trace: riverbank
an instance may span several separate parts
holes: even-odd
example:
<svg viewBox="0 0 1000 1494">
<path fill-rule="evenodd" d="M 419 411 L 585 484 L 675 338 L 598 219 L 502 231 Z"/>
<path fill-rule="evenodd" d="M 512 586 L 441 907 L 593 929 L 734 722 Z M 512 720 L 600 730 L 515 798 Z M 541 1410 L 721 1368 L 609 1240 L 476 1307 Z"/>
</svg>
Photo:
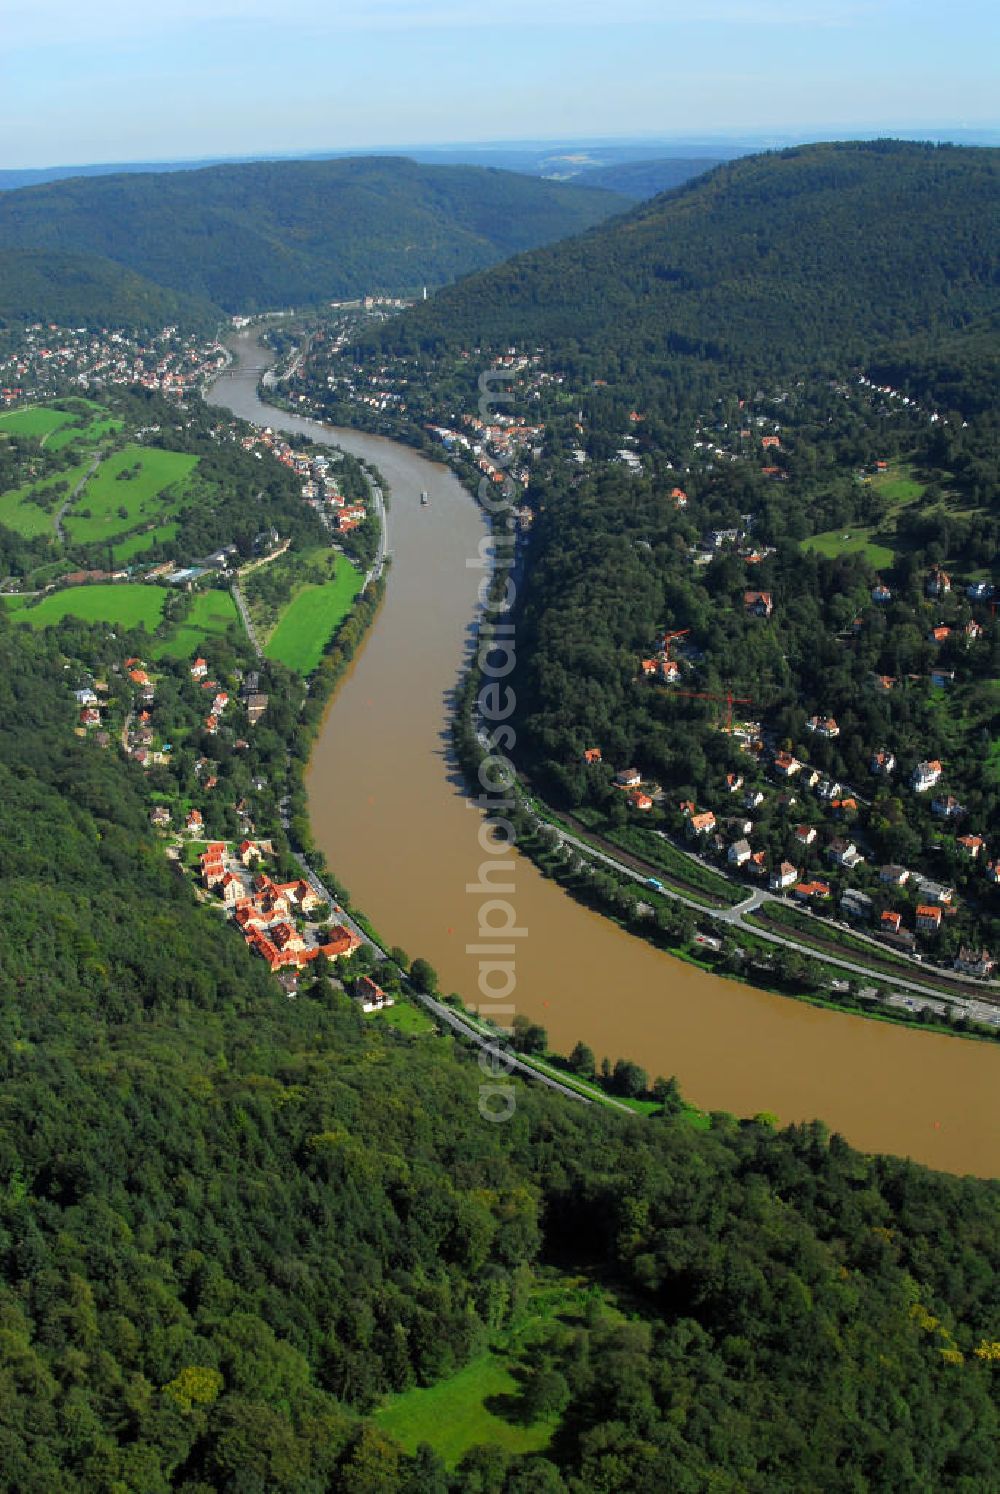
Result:
<svg viewBox="0 0 1000 1494">
<path fill-rule="evenodd" d="M 991 1174 L 1000 1170 L 996 1125 L 996 1050 L 789 1000 L 671 957 L 573 900 L 515 849 L 511 859 L 512 903 L 527 934 L 517 942 L 515 1008 L 546 1027 L 551 1049 L 567 1053 L 581 1040 L 600 1058 L 637 1057 L 650 1074 L 676 1074 L 682 1092 L 703 1109 L 747 1115 L 771 1111 L 785 1123 L 819 1117 L 863 1149 L 898 1153 L 952 1171 Z M 314 841 L 351 889 L 352 901 L 407 949 L 420 951 L 438 971 L 441 989 L 477 1001 L 478 959 L 467 950 L 478 942 L 479 900 L 467 891 L 484 856 L 479 842 L 480 810 L 469 799 L 450 746 L 454 692 L 471 665 L 484 520 L 455 475 L 403 445 L 350 430 L 330 430 L 294 414 L 281 419 L 259 402 L 255 374 L 225 381 L 228 408 L 259 424 L 280 424 L 321 443 L 338 444 L 382 471 L 392 491 L 392 578 L 378 619 L 345 675 L 317 736 L 305 780 Z M 420 508 L 420 490 L 429 489 L 431 505 Z"/>
</svg>

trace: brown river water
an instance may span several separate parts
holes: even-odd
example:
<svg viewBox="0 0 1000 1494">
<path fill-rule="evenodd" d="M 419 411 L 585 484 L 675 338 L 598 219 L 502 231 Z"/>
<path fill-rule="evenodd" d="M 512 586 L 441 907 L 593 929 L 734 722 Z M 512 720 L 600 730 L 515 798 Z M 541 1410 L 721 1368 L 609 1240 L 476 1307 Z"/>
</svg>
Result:
<svg viewBox="0 0 1000 1494">
<path fill-rule="evenodd" d="M 390 490 L 389 547 L 393 558 L 384 607 L 327 715 L 308 770 L 308 793 L 315 836 L 336 873 L 387 940 L 431 961 L 444 989 L 478 1003 L 479 958 L 465 948 L 478 943 L 485 894 L 466 891 L 486 857 L 478 842 L 480 819 L 448 754 L 448 698 L 467 656 L 481 570 L 468 567 L 486 530 L 478 508 L 452 472 L 398 443 L 284 414 L 260 403 L 254 386 L 268 357 L 247 332 L 230 340 L 241 364 L 216 384 L 209 399 L 246 419 L 339 445 L 378 466 Z M 516 853 L 512 892 L 505 895 L 525 933 L 515 938 L 513 1006 L 545 1025 L 554 1049 L 567 1052 L 581 1038 L 600 1056 L 633 1058 L 653 1075 L 676 1075 L 686 1097 L 702 1107 L 747 1115 L 767 1109 L 786 1122 L 819 1118 L 862 1150 L 898 1153 L 948 1171 L 1000 1176 L 1000 1048 L 827 1011 L 710 975 L 652 948 L 574 901 Z"/>
</svg>

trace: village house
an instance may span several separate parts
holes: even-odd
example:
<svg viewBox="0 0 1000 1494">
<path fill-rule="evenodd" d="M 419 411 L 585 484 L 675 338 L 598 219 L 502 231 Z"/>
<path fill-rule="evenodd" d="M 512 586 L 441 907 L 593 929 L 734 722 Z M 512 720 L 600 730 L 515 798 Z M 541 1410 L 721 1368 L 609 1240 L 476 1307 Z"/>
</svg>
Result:
<svg viewBox="0 0 1000 1494">
<path fill-rule="evenodd" d="M 357 979 L 354 984 L 353 993 L 356 999 L 360 1001 L 363 1011 L 370 1012 L 394 1005 L 394 998 L 386 993 L 369 975 L 363 975 Z"/>
<path fill-rule="evenodd" d="M 914 769 L 911 775 L 911 785 L 915 792 L 925 792 L 936 785 L 942 776 L 943 768 L 939 760 L 920 761 Z"/>
<path fill-rule="evenodd" d="M 204 658 L 198 657 L 193 663 L 190 668 L 190 674 L 193 679 L 199 680 L 205 678 L 208 672 L 208 666 L 207 662 Z"/>
<path fill-rule="evenodd" d="M 171 822 L 171 811 L 164 806 L 158 805 L 153 808 L 150 815 L 150 820 L 152 825 L 157 828 L 165 828 L 169 826 Z"/>
<path fill-rule="evenodd" d="M 944 625 L 937 625 L 928 632 L 928 641 L 939 645 L 947 641 L 951 634 L 951 627 Z"/>
<path fill-rule="evenodd" d="M 830 885 L 815 879 L 808 882 L 799 882 L 792 889 L 792 895 L 802 901 L 809 901 L 815 898 L 824 899 L 830 896 Z"/>
<path fill-rule="evenodd" d="M 772 594 L 768 592 L 750 591 L 745 591 L 743 597 L 745 616 L 759 618 L 771 618 L 773 611 L 773 601 Z"/>
<path fill-rule="evenodd" d="M 826 855 L 836 864 L 847 870 L 852 870 L 866 859 L 858 851 L 853 841 L 849 841 L 841 837 L 835 837 L 826 848 Z"/>
<path fill-rule="evenodd" d="M 639 787 L 642 781 L 641 774 L 637 768 L 631 767 L 616 772 L 614 782 L 617 787 L 624 789 Z"/>
<path fill-rule="evenodd" d="M 822 717 L 818 715 L 813 715 L 806 724 L 806 729 L 824 738 L 836 738 L 840 733 L 840 728 L 835 719 L 831 717 Z"/>
<path fill-rule="evenodd" d="M 773 765 L 775 773 L 780 777 L 788 779 L 801 771 L 802 763 L 791 754 L 786 751 L 779 751 L 775 756 Z"/>
<path fill-rule="evenodd" d="M 870 760 L 870 770 L 875 776 L 888 777 L 894 772 L 896 765 L 895 755 L 888 749 L 883 747 L 874 752 Z"/>
<path fill-rule="evenodd" d="M 253 693 L 246 697 L 245 701 L 248 719 L 251 726 L 255 726 L 267 709 L 269 696 L 263 693 Z"/>
<path fill-rule="evenodd" d="M 96 706 L 83 707 L 79 713 L 79 722 L 81 726 L 88 728 L 100 726 L 101 722 L 101 718 L 100 711 Z"/>
<path fill-rule="evenodd" d="M 592 747 L 584 750 L 582 755 L 584 763 L 588 765 L 594 765 L 602 763 L 602 750 L 598 747 Z"/>
<path fill-rule="evenodd" d="M 860 920 L 869 920 L 873 916 L 874 906 L 871 898 L 858 890 L 849 888 L 842 894 L 840 902 L 842 911 L 846 916 Z"/>
<path fill-rule="evenodd" d="M 725 779 L 725 784 L 727 792 L 731 794 L 737 792 L 743 787 L 744 781 L 743 774 L 727 773 Z"/>
<path fill-rule="evenodd" d="M 895 686 L 896 682 L 894 677 L 886 675 L 872 674 L 872 682 L 877 691 L 884 693 L 892 690 Z"/>
<path fill-rule="evenodd" d="M 903 866 L 892 864 L 886 864 L 881 867 L 879 873 L 880 884 L 898 887 L 904 886 L 910 876 L 909 870 Z"/>
<path fill-rule="evenodd" d="M 238 856 L 241 863 L 245 868 L 253 864 L 261 862 L 263 858 L 261 849 L 256 842 L 245 838 L 238 847 Z"/>
<path fill-rule="evenodd" d="M 883 933 L 899 934 L 902 922 L 902 915 L 896 911 L 886 910 L 882 912 L 880 920 L 880 928 Z"/>
<path fill-rule="evenodd" d="M 752 857 L 752 849 L 747 839 L 741 839 L 728 846 L 727 859 L 730 864 L 739 867 L 743 866 Z"/>
<path fill-rule="evenodd" d="M 627 793 L 627 802 L 635 809 L 644 812 L 650 811 L 653 806 L 653 800 L 647 793 L 640 789 L 634 789 Z"/>
<path fill-rule="evenodd" d="M 976 950 L 963 946 L 954 960 L 954 969 L 968 975 L 987 980 L 992 974 L 995 968 L 996 962 L 987 949 Z"/>
<path fill-rule="evenodd" d="M 919 876 L 915 876 L 914 881 L 925 901 L 946 906 L 953 902 L 954 894 L 954 889 L 947 885 L 938 883 L 929 878 Z"/>
<path fill-rule="evenodd" d="M 970 619 L 965 625 L 964 632 L 967 640 L 974 641 L 982 638 L 984 631 L 983 627 L 974 619 Z"/>
<path fill-rule="evenodd" d="M 200 811 L 196 809 L 192 809 L 187 815 L 185 819 L 185 829 L 192 834 L 200 833 L 203 827 L 203 818 Z"/>
<path fill-rule="evenodd" d="M 955 670 L 935 669 L 930 672 L 930 681 L 933 687 L 938 688 L 946 688 L 952 685 L 955 679 Z"/>
<path fill-rule="evenodd" d="M 932 813 L 939 818 L 956 818 L 964 813 L 964 808 L 953 794 L 936 795 L 931 804 Z"/>
<path fill-rule="evenodd" d="M 692 815 L 688 821 L 687 832 L 691 838 L 710 834 L 716 830 L 716 819 L 714 814 L 711 810 Z"/>
<path fill-rule="evenodd" d="M 753 853 L 747 866 L 748 872 L 758 877 L 764 877 L 767 873 L 767 856 L 765 850 L 761 850 Z"/>
<path fill-rule="evenodd" d="M 227 871 L 219 884 L 224 904 L 230 907 L 234 906 L 236 902 L 244 898 L 246 894 L 246 888 L 241 879 L 233 872 Z"/>
<path fill-rule="evenodd" d="M 877 580 L 871 592 L 871 598 L 873 603 L 885 605 L 892 601 L 892 593 L 890 588 L 884 584 L 881 580 Z"/>
<path fill-rule="evenodd" d="M 951 580 L 948 574 L 939 567 L 935 566 L 931 570 L 925 582 L 925 593 L 928 598 L 938 598 L 950 592 L 951 588 Z"/>
<path fill-rule="evenodd" d="M 918 932 L 933 935 L 939 931 L 942 919 L 942 911 L 940 907 L 926 904 L 916 906 L 916 927 Z"/>
<path fill-rule="evenodd" d="M 967 834 L 957 838 L 957 844 L 961 851 L 971 859 L 976 859 L 985 846 L 983 837 L 973 834 Z"/>
<path fill-rule="evenodd" d="M 815 827 L 803 825 L 796 826 L 794 834 L 796 839 L 799 843 L 807 846 L 812 844 L 817 839 L 817 831 Z"/>
<path fill-rule="evenodd" d="M 744 807 L 750 810 L 758 808 L 764 801 L 764 793 L 758 789 L 751 789 L 745 793 L 742 800 Z"/>
<path fill-rule="evenodd" d="M 798 881 L 799 873 L 798 868 L 791 863 L 783 860 L 776 869 L 772 870 L 769 879 L 769 887 L 773 890 L 783 890 L 791 886 Z"/>
</svg>

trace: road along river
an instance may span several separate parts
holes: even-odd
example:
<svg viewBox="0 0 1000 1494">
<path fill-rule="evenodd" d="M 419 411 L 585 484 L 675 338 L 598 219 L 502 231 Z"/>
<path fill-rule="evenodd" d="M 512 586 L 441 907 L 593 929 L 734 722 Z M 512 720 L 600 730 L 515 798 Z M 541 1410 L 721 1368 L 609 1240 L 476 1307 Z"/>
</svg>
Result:
<svg viewBox="0 0 1000 1494">
<path fill-rule="evenodd" d="M 248 420 L 339 446 L 377 465 L 389 485 L 391 567 L 385 604 L 360 654 L 332 704 L 311 760 L 307 786 L 314 832 L 334 871 L 386 938 L 437 967 L 443 988 L 478 1003 L 479 955 L 465 948 L 482 942 L 478 925 L 485 894 L 466 891 L 486 859 L 477 838 L 481 820 L 449 754 L 449 696 L 467 656 L 481 570 L 470 568 L 486 530 L 476 504 L 452 473 L 401 444 L 286 414 L 260 403 L 255 387 L 267 355 L 249 332 L 233 337 L 234 371 L 217 381 L 208 399 Z M 860 1148 L 899 1153 L 945 1170 L 1000 1175 L 1000 1048 L 815 1008 L 712 976 L 662 953 L 574 902 L 525 858 L 515 855 L 514 892 L 505 895 L 526 935 L 516 938 L 514 1007 L 545 1025 L 554 1048 L 566 1052 L 581 1038 L 600 1056 L 633 1058 L 653 1075 L 676 1075 L 686 1097 L 701 1106 L 745 1115 L 768 1109 L 785 1122 L 820 1118 Z"/>
</svg>

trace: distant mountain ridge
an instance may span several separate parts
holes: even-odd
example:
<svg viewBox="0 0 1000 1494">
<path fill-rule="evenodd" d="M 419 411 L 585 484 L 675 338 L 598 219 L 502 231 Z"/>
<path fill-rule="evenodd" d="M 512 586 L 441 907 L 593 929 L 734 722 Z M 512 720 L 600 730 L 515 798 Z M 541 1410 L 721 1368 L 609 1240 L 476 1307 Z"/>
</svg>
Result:
<svg viewBox="0 0 1000 1494">
<path fill-rule="evenodd" d="M 604 164 L 587 167 L 566 179 L 577 185 L 603 188 L 637 201 L 644 200 L 676 187 L 719 166 L 727 157 L 716 156 L 700 158 L 678 157 Z"/>
<path fill-rule="evenodd" d="M 604 191 L 478 167 L 422 166 L 400 157 L 368 157 L 318 161 L 252 163 L 164 173 L 82 177 L 0 194 L 0 251 L 55 252 L 99 256 L 169 289 L 236 312 L 356 296 L 370 290 L 401 292 L 442 284 L 531 247 L 580 231 L 626 207 L 624 200 Z M 17 288 L 8 275 L 8 299 L 0 314 L 17 315 Z"/>
<path fill-rule="evenodd" d="M 526 254 L 462 281 L 384 330 L 384 340 L 420 345 L 534 342 L 580 355 L 653 369 L 676 354 L 759 371 L 795 359 L 831 356 L 841 362 L 905 338 L 950 335 L 995 307 L 998 278 L 995 228 L 1000 182 L 1000 150 L 877 142 L 809 146 L 735 160 L 578 237 Z"/>
</svg>

